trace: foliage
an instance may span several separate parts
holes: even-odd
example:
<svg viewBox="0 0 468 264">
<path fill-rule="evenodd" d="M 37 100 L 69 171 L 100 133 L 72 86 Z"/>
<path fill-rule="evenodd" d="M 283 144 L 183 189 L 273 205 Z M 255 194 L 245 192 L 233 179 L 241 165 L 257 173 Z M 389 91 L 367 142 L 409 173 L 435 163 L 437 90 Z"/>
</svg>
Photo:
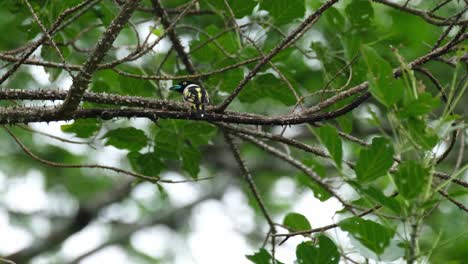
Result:
<svg viewBox="0 0 468 264">
<path fill-rule="evenodd" d="M 24 2 L 4 1 L 0 2 L 0 29 L 9 34 L 0 34 L 0 122 L 3 126 L 0 143 L 0 179 L 6 190 L 16 180 L 37 172 L 44 183 L 43 190 L 50 199 L 64 196 L 70 205 L 60 217 L 65 219 L 57 237 L 52 205 L 42 211 L 51 232 L 39 231 L 36 216 L 32 213 L 21 219 L 2 193 L 0 203 L 10 220 L 32 238 L 40 236 L 43 241 L 5 257 L 19 263 L 35 262 L 39 256 L 52 263 L 73 262 L 63 256 L 62 245 L 96 220 L 111 232 L 112 236 L 101 238 L 111 245 L 117 243 L 133 263 L 173 263 L 179 256 L 168 251 L 156 259 L 131 243 L 137 231 L 148 226 L 163 225 L 175 230 L 178 236 L 188 238 L 197 206 L 208 199 L 224 201 L 227 190 L 241 190 L 255 214 L 254 228 L 240 232 L 255 251 L 238 253 L 246 261 L 258 264 L 281 263 L 338 263 L 347 259 L 360 263 L 383 263 L 398 259 L 413 263 L 425 260 L 431 263 L 463 263 L 467 258 L 468 235 L 461 229 L 467 224 L 466 139 L 467 84 L 466 1 L 306 0 L 273 1 L 253 0 L 49 1 L 29 0 Z M 204 117 L 199 118 L 182 103 L 180 95 L 169 91 L 168 87 L 181 80 L 195 80 L 209 92 L 211 103 Z M 187 184 L 199 199 L 181 207 L 169 199 L 171 184 Z M 300 207 L 300 199 L 312 197 L 324 208 L 338 214 L 323 226 L 315 226 L 324 217 L 311 207 Z M 139 219 L 124 218 L 115 221 L 107 216 L 108 205 L 134 208 Z M 152 196 L 151 201 L 144 201 L 131 191 L 150 183 Z M 284 249 L 284 242 L 295 248 L 295 259 L 286 260 L 274 254 Z M 343 243 L 336 232 L 350 236 L 351 243 Z M 327 207 L 334 202 L 342 207 L 337 212 Z M 177 192 L 182 199 L 191 192 Z M 228 241 L 215 241 L 228 248 Z M 57 26 L 45 35 L 42 30 Z M 229 263 L 229 259 L 220 259 L 218 263 Z"/>
</svg>

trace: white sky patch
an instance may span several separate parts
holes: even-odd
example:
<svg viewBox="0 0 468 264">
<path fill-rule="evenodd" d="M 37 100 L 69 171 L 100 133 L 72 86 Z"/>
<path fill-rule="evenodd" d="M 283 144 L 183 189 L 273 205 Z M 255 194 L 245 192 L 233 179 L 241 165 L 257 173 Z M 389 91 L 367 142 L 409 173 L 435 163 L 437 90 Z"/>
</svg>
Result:
<svg viewBox="0 0 468 264">
<path fill-rule="evenodd" d="M 185 35 L 179 35 L 179 37 L 181 44 L 184 48 L 184 51 L 187 53 L 191 52 L 190 51 L 190 43 L 192 40 L 193 39 L 189 36 Z"/>
<path fill-rule="evenodd" d="M 73 81 L 71 77 L 67 71 L 66 75 L 62 74 L 56 82 L 57 88 L 65 90 L 68 90 L 72 85 Z M 76 76 L 76 73 L 75 74 Z"/>
<path fill-rule="evenodd" d="M 248 246 L 244 236 L 234 231 L 234 227 L 232 222 L 226 214 L 225 210 L 219 202 L 212 200 L 203 203 L 196 207 L 194 211 L 192 220 L 193 232 L 189 236 L 187 241 L 192 255 L 195 261 L 189 263 L 210 264 L 219 264 L 222 258 L 224 264 L 230 264 L 247 263 L 244 254 L 253 250 Z"/>
<path fill-rule="evenodd" d="M 282 177 L 275 182 L 273 187 L 271 193 L 274 194 L 275 199 L 283 199 L 290 198 L 296 191 L 296 185 L 294 181 L 289 177 Z"/>
<path fill-rule="evenodd" d="M 105 165 L 114 166 L 120 168 L 122 167 L 122 161 L 123 157 L 127 155 L 129 151 L 125 150 L 118 149 L 112 146 L 99 146 L 95 152 L 95 156 L 94 157 L 95 163 L 102 164 L 100 165 Z M 119 176 L 127 177 L 129 176 L 124 176 L 120 173 Z M 116 172 L 112 172 L 113 175 L 116 175 Z"/>
<path fill-rule="evenodd" d="M 59 140 L 55 139 L 39 134 L 35 134 L 33 137 L 35 142 L 40 146 L 53 145 L 65 149 L 73 154 L 78 155 L 82 155 L 86 154 L 89 150 L 89 146 L 82 144 L 75 144 L 65 143 Z M 77 141 L 84 141 L 87 139 L 83 139 L 72 136 L 74 134 L 66 133 L 62 132 L 60 127 L 67 124 L 71 124 L 73 122 L 58 121 L 48 123 L 44 122 L 36 123 L 30 123 L 29 126 L 35 130 L 56 136 Z"/>
<path fill-rule="evenodd" d="M 133 247 L 146 254 L 155 258 L 161 258 L 165 256 L 170 248 L 174 248 L 175 243 L 174 238 L 177 234 L 168 228 L 164 226 L 155 226 L 157 227 L 146 228 L 141 230 L 137 232 L 132 236 L 130 241 Z"/>
<path fill-rule="evenodd" d="M 360 107 L 356 108 L 352 113 L 354 117 L 355 117 L 359 120 L 371 119 L 373 118 L 371 112 L 369 112 L 369 108 L 370 109 L 376 114 L 377 118 L 383 118 L 379 109 L 376 105 L 369 103 L 365 103 L 367 104 L 364 104 Z M 367 123 L 367 121 L 363 121 L 366 123 Z"/>
<path fill-rule="evenodd" d="M 248 205 L 248 200 L 244 193 L 240 190 L 236 188 L 230 188 L 224 192 L 222 200 L 226 214 L 231 220 L 233 225 L 233 228 L 239 232 L 246 234 L 252 232 L 255 227 L 254 219 L 255 215 L 254 211 Z"/>
<path fill-rule="evenodd" d="M 80 264 L 100 264 L 104 263 L 121 264 L 125 264 L 132 263 L 129 257 L 128 256 L 120 247 L 116 246 L 110 246 L 96 253 L 80 262 Z"/>
<path fill-rule="evenodd" d="M 153 184 L 144 182 L 134 187 L 131 193 L 131 197 L 132 197 L 138 200 L 147 201 L 151 201 L 154 199 L 155 195 L 155 190 L 158 188 Z"/>
<path fill-rule="evenodd" d="M 433 153 L 438 157 L 442 156 L 444 152 L 448 149 L 448 145 L 447 143 L 442 141 L 434 147 L 431 151 Z"/>
<path fill-rule="evenodd" d="M 31 226 L 33 234 L 40 237 L 45 237 L 52 231 L 51 227 L 51 223 L 46 217 L 42 216 L 35 216 L 31 218 Z"/>
<path fill-rule="evenodd" d="M 342 209 L 342 205 L 334 198 L 331 198 L 324 202 L 322 202 L 313 196 L 312 192 L 306 191 L 294 205 L 292 211 L 299 212 L 305 216 L 309 221 L 312 227 L 318 227 L 334 223 L 333 222 L 333 218 L 336 211 Z"/>
<path fill-rule="evenodd" d="M 154 28 L 154 23 L 155 22 L 151 21 L 149 22 L 140 24 L 137 28 L 138 31 L 141 38 L 142 39 L 139 40 L 144 41 L 147 36 Z M 171 46 L 171 44 L 167 37 L 164 37 L 153 49 L 153 51 L 159 53 L 167 53 Z M 159 38 L 155 34 L 151 34 L 149 37 L 148 41 L 149 45 Z"/>
<path fill-rule="evenodd" d="M 2 195 L 2 194 L 7 188 L 6 184 L 7 182 L 7 178 L 5 174 L 1 171 L 0 172 L 0 195 Z"/>
<path fill-rule="evenodd" d="M 131 201 L 125 201 L 121 203 L 115 203 L 105 208 L 102 213 L 101 218 L 107 221 L 118 221 L 126 223 L 134 223 L 139 221 L 142 217 L 139 207 L 135 203 Z"/>
<path fill-rule="evenodd" d="M 75 213 L 78 208 L 78 201 L 72 198 L 72 197 L 67 191 L 64 187 L 59 187 L 48 193 L 48 199 L 47 206 L 46 210 L 52 214 L 59 215 L 67 216 L 71 216 Z"/>
<path fill-rule="evenodd" d="M 283 136 L 288 138 L 292 138 L 302 133 L 303 126 L 299 125 L 300 126 L 285 126 L 287 127 L 280 126 L 276 126 L 272 131 L 273 134 L 280 134 L 283 130 L 283 129 L 285 130 L 283 134 Z"/>
<path fill-rule="evenodd" d="M 16 211 L 26 213 L 31 213 L 43 209 L 47 206 L 47 197 L 44 191 L 44 181 L 43 177 L 40 172 L 34 170 L 30 170 L 24 177 L 16 177 L 9 180 L 9 186 L 7 191 L 4 197 L 4 201 L 8 206 Z"/>
<path fill-rule="evenodd" d="M 29 65 L 27 65 L 28 69 L 32 76 L 34 80 L 42 86 L 45 86 L 50 84 L 49 78 L 49 74 L 45 72 L 45 70 L 43 66 Z"/>
<path fill-rule="evenodd" d="M 341 204 L 334 198 L 330 198 L 328 201 L 322 202 L 313 196 L 312 192 L 306 191 L 296 202 L 290 212 L 299 212 L 307 218 L 313 228 L 315 228 L 331 224 L 335 222 L 333 219 L 336 211 L 342 208 Z M 301 242 L 306 240 L 300 236 L 290 237 L 286 243 L 276 248 L 277 259 L 285 263 L 292 263 L 296 259 L 295 252 L 295 247 Z M 284 233 L 288 231 L 280 229 L 279 232 Z M 331 234 L 333 239 L 334 234 Z"/>
<path fill-rule="evenodd" d="M 7 255 L 22 249 L 28 245 L 32 242 L 32 238 L 30 234 L 26 231 L 16 226 L 10 225 L 9 220 L 8 213 L 0 209 L 0 229 L 1 233 L 0 238 L 0 255 Z"/>
<path fill-rule="evenodd" d="M 72 259 L 96 247 L 104 241 L 106 240 L 109 234 L 109 230 L 105 226 L 98 224 L 92 224 L 76 234 L 72 236 L 68 239 L 62 244 L 61 253 L 63 253 L 64 257 L 71 260 Z M 100 255 L 98 253 L 92 256 Z M 114 263 L 113 261 L 109 263 Z"/>
<path fill-rule="evenodd" d="M 172 204 L 176 207 L 183 206 L 196 200 L 200 195 L 200 190 L 195 186 L 201 183 L 179 183 L 177 184 L 164 184 L 164 189 L 167 193 Z M 161 177 L 164 178 L 174 180 L 186 180 L 180 174 L 173 172 L 162 173 Z"/>
</svg>

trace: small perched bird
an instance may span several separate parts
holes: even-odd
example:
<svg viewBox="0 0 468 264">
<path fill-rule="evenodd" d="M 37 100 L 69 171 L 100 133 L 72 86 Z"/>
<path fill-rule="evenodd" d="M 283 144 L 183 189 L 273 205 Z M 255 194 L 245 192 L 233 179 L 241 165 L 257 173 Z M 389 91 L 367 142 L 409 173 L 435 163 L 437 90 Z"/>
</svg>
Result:
<svg viewBox="0 0 468 264">
<path fill-rule="evenodd" d="M 184 101 L 188 103 L 192 109 L 195 109 L 197 117 L 203 117 L 205 113 L 205 107 L 209 102 L 209 97 L 205 89 L 201 88 L 198 84 L 190 81 L 182 81 L 178 84 L 171 87 L 170 86 L 170 90 L 175 91 L 182 93 Z"/>
</svg>

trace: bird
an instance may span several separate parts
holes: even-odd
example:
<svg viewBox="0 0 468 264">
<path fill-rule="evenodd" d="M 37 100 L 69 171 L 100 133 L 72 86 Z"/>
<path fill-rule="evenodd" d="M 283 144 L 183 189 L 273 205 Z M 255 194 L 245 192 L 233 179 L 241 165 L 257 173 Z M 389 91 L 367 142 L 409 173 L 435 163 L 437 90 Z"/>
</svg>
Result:
<svg viewBox="0 0 468 264">
<path fill-rule="evenodd" d="M 209 105 L 209 96 L 205 89 L 201 88 L 197 83 L 190 81 L 182 81 L 178 84 L 173 86 L 168 90 L 179 92 L 183 95 L 183 100 L 189 104 L 191 108 L 196 111 L 195 113 L 197 117 L 204 117 L 205 113 L 205 108 L 208 103 Z"/>
</svg>

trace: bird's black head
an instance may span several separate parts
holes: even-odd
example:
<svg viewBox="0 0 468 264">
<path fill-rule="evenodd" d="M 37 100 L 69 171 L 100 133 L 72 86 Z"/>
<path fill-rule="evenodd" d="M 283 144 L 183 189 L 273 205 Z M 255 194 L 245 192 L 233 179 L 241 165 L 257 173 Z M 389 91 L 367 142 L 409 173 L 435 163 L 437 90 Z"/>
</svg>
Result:
<svg viewBox="0 0 468 264">
<path fill-rule="evenodd" d="M 175 91 L 181 93 L 183 92 L 185 88 L 191 84 L 197 84 L 191 81 L 185 81 L 187 80 L 183 81 L 179 82 L 180 83 L 169 88 L 170 90 Z"/>
</svg>

